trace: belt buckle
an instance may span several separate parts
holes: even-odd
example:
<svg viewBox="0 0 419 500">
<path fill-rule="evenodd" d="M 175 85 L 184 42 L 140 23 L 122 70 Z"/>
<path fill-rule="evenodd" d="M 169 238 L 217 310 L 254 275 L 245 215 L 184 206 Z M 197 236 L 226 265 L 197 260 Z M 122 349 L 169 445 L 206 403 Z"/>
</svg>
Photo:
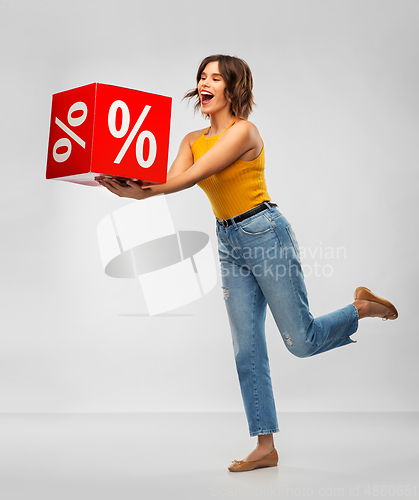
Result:
<svg viewBox="0 0 419 500">
<path fill-rule="evenodd" d="M 220 221 L 222 226 L 227 227 L 228 227 L 228 220 L 222 220 Z"/>
</svg>

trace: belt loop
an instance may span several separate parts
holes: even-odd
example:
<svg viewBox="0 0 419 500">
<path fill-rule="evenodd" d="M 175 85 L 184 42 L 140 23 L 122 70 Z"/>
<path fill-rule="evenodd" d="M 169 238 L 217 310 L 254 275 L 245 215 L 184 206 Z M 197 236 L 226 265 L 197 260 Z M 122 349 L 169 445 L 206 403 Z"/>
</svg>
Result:
<svg viewBox="0 0 419 500">
<path fill-rule="evenodd" d="M 272 214 L 273 210 L 273 207 L 266 201 L 262 203 L 265 204 L 268 209 L 269 209 Z"/>
</svg>

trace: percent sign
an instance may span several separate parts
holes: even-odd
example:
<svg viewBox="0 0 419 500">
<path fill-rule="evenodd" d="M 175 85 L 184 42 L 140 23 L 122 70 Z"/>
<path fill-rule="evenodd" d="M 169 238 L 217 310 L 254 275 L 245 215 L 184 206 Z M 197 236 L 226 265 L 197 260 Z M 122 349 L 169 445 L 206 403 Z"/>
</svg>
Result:
<svg viewBox="0 0 419 500">
<path fill-rule="evenodd" d="M 83 102 L 75 102 L 69 109 L 67 117 L 67 120 L 70 126 L 75 127 L 79 126 L 85 121 L 87 114 L 87 105 Z M 53 157 L 56 162 L 61 163 L 66 161 L 69 157 L 71 153 L 72 147 L 71 141 L 67 138 L 60 138 L 55 144 L 53 150 Z M 85 148 L 85 142 L 60 120 L 56 116 L 55 122 L 64 132 L 82 147 Z M 65 147 L 68 149 L 63 153 L 58 153 L 57 150 L 61 147 Z M 79 111 L 83 112 L 80 116 L 74 117 L 71 115 Z"/>
<path fill-rule="evenodd" d="M 130 123 L 130 113 L 127 104 L 120 100 L 116 100 L 110 107 L 108 115 L 108 122 L 109 130 L 115 138 L 121 138 L 125 136 L 128 131 Z M 155 160 L 157 152 L 157 146 L 155 138 L 151 131 L 145 130 L 138 135 L 136 146 L 136 156 L 138 164 L 143 168 L 147 168 L 151 167 Z M 128 136 L 123 146 L 113 162 L 119 164 L 134 139 L 149 111 L 152 106 L 146 105 Z M 116 127 L 116 115 L 119 108 L 122 113 L 122 121 L 119 131 Z M 144 142 L 146 138 L 149 142 L 149 152 L 147 160 L 144 159 Z"/>
</svg>

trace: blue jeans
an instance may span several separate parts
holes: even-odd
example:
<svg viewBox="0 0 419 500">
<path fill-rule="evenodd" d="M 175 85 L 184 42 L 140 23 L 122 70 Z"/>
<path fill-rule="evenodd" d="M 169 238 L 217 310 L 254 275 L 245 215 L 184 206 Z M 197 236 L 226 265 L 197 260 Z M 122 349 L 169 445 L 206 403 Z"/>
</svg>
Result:
<svg viewBox="0 0 419 500">
<path fill-rule="evenodd" d="M 354 342 L 350 337 L 358 329 L 358 313 L 356 307 L 352 304 L 329 314 L 314 318 L 310 312 L 297 241 L 291 226 L 277 208 L 266 205 L 266 209 L 242 221 L 226 227 L 216 221 L 216 228 L 224 297 L 231 329 L 234 353 L 244 406 L 251 436 L 274 433 L 279 431 L 271 380 L 265 333 L 266 308 L 268 304 L 280 333 L 288 350 L 296 356 L 303 358 Z"/>
</svg>

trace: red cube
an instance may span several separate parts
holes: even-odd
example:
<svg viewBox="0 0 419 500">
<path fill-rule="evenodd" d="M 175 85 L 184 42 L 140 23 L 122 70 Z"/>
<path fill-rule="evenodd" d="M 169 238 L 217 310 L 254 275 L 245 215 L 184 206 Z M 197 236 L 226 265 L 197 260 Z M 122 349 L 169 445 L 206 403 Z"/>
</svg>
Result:
<svg viewBox="0 0 419 500">
<path fill-rule="evenodd" d="M 47 163 L 46 178 L 63 180 L 88 185 L 99 185 L 93 178 L 98 175 L 104 175 L 135 179 L 162 183 L 166 183 L 169 145 L 171 110 L 171 97 L 164 96 L 100 83 L 94 83 L 55 94 L 52 99 L 51 121 Z"/>
</svg>

